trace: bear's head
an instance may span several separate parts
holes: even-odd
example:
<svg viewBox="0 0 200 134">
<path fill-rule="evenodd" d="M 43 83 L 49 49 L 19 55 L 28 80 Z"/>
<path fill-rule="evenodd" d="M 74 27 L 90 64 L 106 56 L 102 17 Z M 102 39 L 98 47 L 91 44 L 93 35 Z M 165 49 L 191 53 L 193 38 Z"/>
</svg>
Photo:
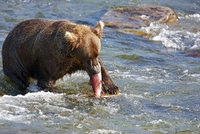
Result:
<svg viewBox="0 0 200 134">
<path fill-rule="evenodd" d="M 101 46 L 101 43 L 100 38 L 101 40 L 104 24 L 102 21 L 99 21 L 97 25 L 93 28 L 83 25 L 77 25 L 73 28 L 72 32 L 67 31 L 65 34 L 65 38 L 70 42 L 70 48 L 72 51 L 71 55 L 80 61 L 80 62 L 84 67 L 88 74 L 90 78 L 90 80 L 89 84 L 93 87 L 94 93 L 96 97 L 100 97 L 101 96 L 103 92 L 101 88 L 102 86 L 101 66 L 99 62 L 99 58 Z"/>
</svg>

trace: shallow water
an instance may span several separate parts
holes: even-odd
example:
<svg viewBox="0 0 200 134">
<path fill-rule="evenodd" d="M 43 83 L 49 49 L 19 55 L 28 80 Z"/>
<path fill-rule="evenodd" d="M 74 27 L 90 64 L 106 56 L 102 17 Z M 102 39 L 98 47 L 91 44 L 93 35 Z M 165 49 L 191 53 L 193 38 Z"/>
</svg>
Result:
<svg viewBox="0 0 200 134">
<path fill-rule="evenodd" d="M 71 76 L 66 76 L 57 82 L 55 89 L 51 92 L 31 92 L 25 95 L 20 95 L 14 96 L 17 92 L 15 88 L 4 76 L 2 70 L 2 63 L 0 63 L 0 93 L 9 93 L 0 98 L 0 133 L 25 133 L 89 133 L 93 134 L 100 133 L 189 133 L 199 134 L 200 130 L 200 57 L 194 57 L 190 56 L 190 52 L 200 53 L 200 2 L 197 0 L 185 0 L 179 1 L 163 0 L 109 0 L 111 1 L 103 0 L 96 1 L 88 0 L 68 0 L 62 1 L 56 0 L 52 1 L 48 0 L 39 1 L 35 0 L 2 0 L 0 7 L 0 46 L 2 47 L 3 42 L 9 31 L 20 21 L 31 18 L 66 19 L 76 23 L 94 26 L 109 8 L 123 6 L 135 7 L 142 6 L 166 6 L 170 7 L 177 12 L 180 19 L 178 22 L 170 24 L 152 24 L 148 27 L 144 27 L 138 30 L 154 35 L 149 39 L 135 35 L 122 33 L 116 28 L 105 27 L 102 42 L 101 58 L 103 61 L 115 83 L 120 87 L 121 91 L 118 96 L 112 96 L 99 99 L 92 97 L 92 89 L 87 84 L 89 78 L 86 73 L 78 72 Z M 28 87 L 33 91 L 35 88 L 35 84 Z"/>
</svg>

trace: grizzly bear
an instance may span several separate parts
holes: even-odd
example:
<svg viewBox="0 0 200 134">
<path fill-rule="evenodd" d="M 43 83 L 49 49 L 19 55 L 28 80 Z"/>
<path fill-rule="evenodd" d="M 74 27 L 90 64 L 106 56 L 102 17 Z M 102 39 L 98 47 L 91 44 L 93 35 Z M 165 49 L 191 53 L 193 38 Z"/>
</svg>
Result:
<svg viewBox="0 0 200 134">
<path fill-rule="evenodd" d="M 109 75 L 101 61 L 99 59 L 101 45 L 100 38 L 101 40 L 104 24 L 101 20 L 94 28 L 84 25 L 79 25 L 68 21 L 62 20 L 61 21 L 55 20 L 31 19 L 30 20 L 26 20 L 20 23 L 9 33 L 4 42 L 2 50 L 3 66 L 3 72 L 22 89 L 26 90 L 29 85 L 29 78 L 33 78 L 37 80 L 37 85 L 41 90 L 47 88 L 53 87 L 56 81 L 62 77 L 67 74 L 71 74 L 79 70 L 82 70 L 87 72 L 90 78 L 89 84 L 92 86 L 94 93 L 95 97 L 101 97 L 102 93 L 105 92 L 112 94 L 116 94 L 119 92 L 119 88 L 115 85 Z M 102 91 L 102 85 L 104 90 Z"/>
</svg>

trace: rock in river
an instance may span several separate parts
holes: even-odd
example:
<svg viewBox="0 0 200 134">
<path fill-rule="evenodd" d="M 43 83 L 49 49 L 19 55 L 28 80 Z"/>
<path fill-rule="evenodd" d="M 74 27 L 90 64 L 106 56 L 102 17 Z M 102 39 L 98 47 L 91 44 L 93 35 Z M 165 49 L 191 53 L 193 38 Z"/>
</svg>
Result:
<svg viewBox="0 0 200 134">
<path fill-rule="evenodd" d="M 115 8 L 106 12 L 102 18 L 102 21 L 104 21 L 106 25 L 111 26 L 121 27 L 126 28 L 138 28 L 150 25 L 150 23 L 154 22 L 157 23 L 165 23 L 174 22 L 178 20 L 177 14 L 171 9 L 167 7 L 139 7 L 137 8 Z"/>
</svg>

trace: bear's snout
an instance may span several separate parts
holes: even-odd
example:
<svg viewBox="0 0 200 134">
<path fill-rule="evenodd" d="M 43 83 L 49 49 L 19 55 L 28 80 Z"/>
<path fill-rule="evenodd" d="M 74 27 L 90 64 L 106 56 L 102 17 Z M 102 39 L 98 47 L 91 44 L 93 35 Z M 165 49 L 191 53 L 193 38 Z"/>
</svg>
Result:
<svg viewBox="0 0 200 134">
<path fill-rule="evenodd" d="M 93 66 L 87 65 L 86 66 L 86 70 L 88 74 L 90 77 L 94 75 L 95 74 L 97 74 L 101 72 L 101 67 L 99 63 L 98 64 Z"/>
</svg>

